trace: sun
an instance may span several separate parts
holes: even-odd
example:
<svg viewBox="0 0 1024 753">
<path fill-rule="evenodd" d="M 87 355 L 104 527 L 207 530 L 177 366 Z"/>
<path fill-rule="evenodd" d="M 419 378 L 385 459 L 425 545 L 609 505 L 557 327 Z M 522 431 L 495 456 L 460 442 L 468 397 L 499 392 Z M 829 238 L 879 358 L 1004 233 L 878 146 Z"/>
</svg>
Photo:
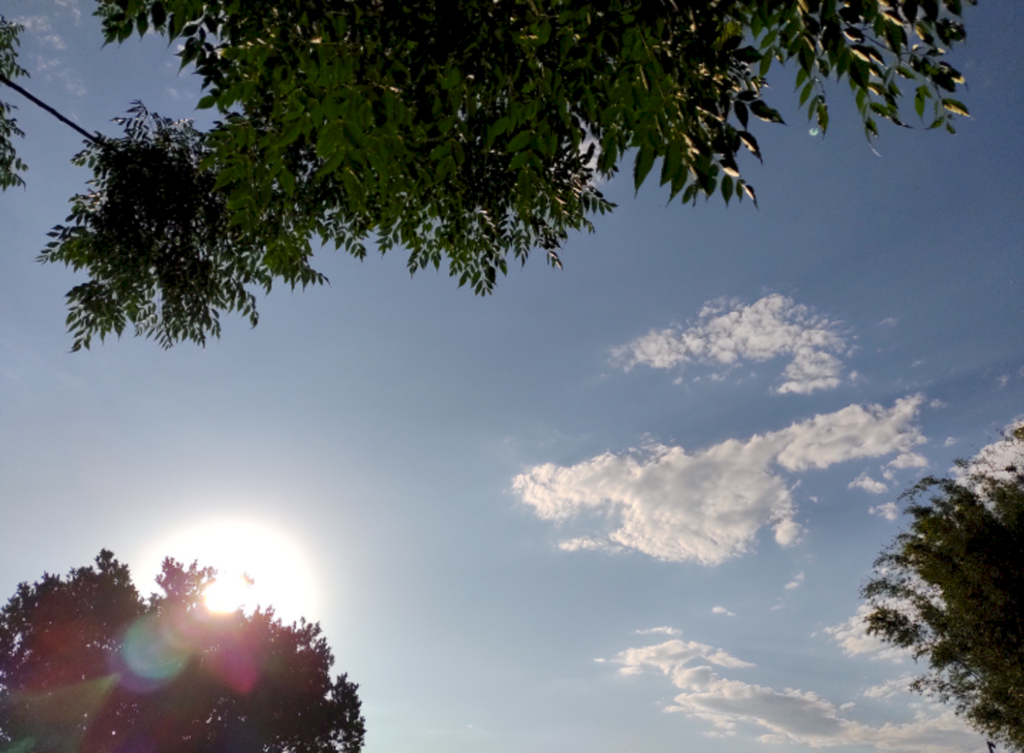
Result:
<svg viewBox="0 0 1024 753">
<path fill-rule="evenodd" d="M 203 595 L 204 604 L 211 611 L 219 613 L 229 613 L 246 606 L 250 600 L 253 581 L 244 575 L 218 574 L 217 578 L 204 590 Z"/>
<path fill-rule="evenodd" d="M 243 518 L 225 518 L 205 521 L 177 530 L 151 547 L 146 561 L 162 562 L 163 558 L 169 556 L 187 565 L 196 560 L 201 567 L 211 566 L 217 570 L 216 580 L 204 591 L 204 604 L 213 612 L 231 612 L 241 608 L 248 613 L 257 607 L 273 607 L 277 616 L 287 623 L 303 617 L 315 622 L 317 609 L 317 591 L 313 569 L 306 555 L 295 539 L 278 526 Z M 155 569 L 150 566 L 152 572 L 159 572 L 159 563 Z"/>
</svg>

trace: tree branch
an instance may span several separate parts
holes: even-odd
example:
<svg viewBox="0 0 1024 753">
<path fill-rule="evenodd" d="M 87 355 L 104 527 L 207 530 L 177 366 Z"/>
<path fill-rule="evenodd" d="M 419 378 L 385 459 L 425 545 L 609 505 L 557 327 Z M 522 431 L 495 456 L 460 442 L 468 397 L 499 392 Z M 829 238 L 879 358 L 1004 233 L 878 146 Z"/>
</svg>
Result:
<svg viewBox="0 0 1024 753">
<path fill-rule="evenodd" d="M 89 140 L 97 144 L 103 143 L 102 137 L 98 134 L 91 134 L 53 108 L 43 102 L 18 85 L 14 83 L 5 77 L 0 76 L 0 83 L 4 84 L 13 89 L 28 99 L 35 104 L 51 114 L 61 121 L 75 130 Z"/>
</svg>

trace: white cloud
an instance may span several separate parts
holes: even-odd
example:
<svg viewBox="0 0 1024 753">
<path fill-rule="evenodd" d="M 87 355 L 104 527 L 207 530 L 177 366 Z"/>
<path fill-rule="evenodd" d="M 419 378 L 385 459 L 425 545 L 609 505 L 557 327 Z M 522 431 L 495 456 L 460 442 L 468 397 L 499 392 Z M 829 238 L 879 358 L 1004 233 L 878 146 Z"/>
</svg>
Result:
<svg viewBox="0 0 1024 753">
<path fill-rule="evenodd" d="M 945 441 L 944 442 L 944 447 L 949 447 L 957 443 L 957 440 L 953 437 L 947 437 Z"/>
<path fill-rule="evenodd" d="M 685 677 L 694 670 L 685 666 L 696 659 L 708 662 L 717 666 L 732 668 L 749 668 L 755 665 L 736 658 L 721 650 L 695 641 L 684 641 L 680 639 L 673 639 L 657 645 L 627 649 L 616 656 L 613 661 L 624 666 L 618 671 L 625 675 L 639 674 L 645 667 L 655 667 L 675 681 L 677 677 Z M 690 679 L 696 679 L 691 674 Z"/>
<path fill-rule="evenodd" d="M 898 319 L 893 317 L 889 317 L 879 322 L 878 326 L 883 327 L 893 327 L 898 323 Z"/>
<path fill-rule="evenodd" d="M 872 608 L 865 604 L 860 604 L 855 615 L 839 625 L 825 628 L 826 632 L 838 643 L 844 654 L 848 656 L 864 656 L 873 660 L 881 660 L 899 663 L 911 657 L 910 652 L 885 643 L 875 636 L 867 633 L 866 617 L 871 613 Z"/>
<path fill-rule="evenodd" d="M 888 463 L 886 467 L 901 469 L 919 467 L 923 468 L 928 466 L 928 460 L 921 455 L 911 452 L 904 452 Z"/>
<path fill-rule="evenodd" d="M 923 440 L 913 422 L 923 399 L 920 395 L 899 399 L 892 408 L 855 405 L 743 441 L 731 439 L 690 455 L 682 448 L 654 444 L 643 451 L 618 455 L 608 452 L 567 468 L 550 463 L 533 467 L 513 480 L 513 488 L 541 519 L 563 522 L 588 512 L 598 513 L 606 532 L 566 539 L 559 546 L 567 551 L 633 549 L 665 561 L 693 561 L 712 566 L 748 551 L 761 528 L 772 526 L 777 544 L 788 547 L 797 541 L 803 528 L 794 520 L 795 510 L 789 487 L 779 472 L 823 468 L 843 461 L 903 452 Z"/>
<path fill-rule="evenodd" d="M 55 49 L 60 50 L 66 49 L 66 44 L 58 34 L 41 35 L 40 40 L 50 45 Z"/>
<path fill-rule="evenodd" d="M 81 10 L 77 8 L 78 0 L 55 0 L 57 5 L 70 11 L 76 20 L 80 19 L 81 15 Z"/>
<path fill-rule="evenodd" d="M 50 31 L 52 27 L 51 21 L 49 17 L 41 15 L 35 16 L 22 16 L 14 18 L 14 22 L 24 27 L 26 32 L 33 32 L 42 33 Z"/>
<path fill-rule="evenodd" d="M 941 400 L 936 398 L 937 399 L 933 399 L 929 402 L 929 406 L 934 409 L 943 409 L 949 406 L 948 404 Z"/>
<path fill-rule="evenodd" d="M 87 93 L 87 88 L 83 85 L 79 72 L 59 67 L 54 69 L 51 75 L 63 84 L 66 91 L 75 96 L 82 97 Z"/>
<path fill-rule="evenodd" d="M 797 588 L 803 583 L 805 579 L 805 575 L 803 572 L 799 572 L 793 579 L 784 586 L 784 589 L 788 590 L 792 590 Z"/>
<path fill-rule="evenodd" d="M 713 614 L 720 614 L 731 617 L 736 616 L 735 613 L 722 606 L 716 606 L 711 610 Z"/>
<path fill-rule="evenodd" d="M 588 550 L 595 550 L 612 552 L 616 551 L 620 551 L 624 548 L 609 541 L 584 536 L 575 538 L 563 540 L 559 542 L 558 546 L 560 550 L 570 552 Z"/>
<path fill-rule="evenodd" d="M 1005 375 L 1001 375 L 997 378 L 997 382 L 1000 388 L 1004 388 L 1008 384 L 1009 380 L 1009 376 L 1004 374 Z"/>
<path fill-rule="evenodd" d="M 839 385 L 843 365 L 833 353 L 841 352 L 845 344 L 835 323 L 786 297 L 774 293 L 750 305 L 742 305 L 738 301 L 722 299 L 707 303 L 700 312 L 697 323 L 685 329 L 678 326 L 658 331 L 653 329 L 646 335 L 613 350 L 613 357 L 622 362 L 627 370 L 639 364 L 666 369 L 693 363 L 721 366 L 727 369 L 743 360 L 764 361 L 784 355 L 793 357 L 784 372 L 785 381 L 775 391 L 779 393 L 807 394 L 816 390 L 833 388 Z"/>
<path fill-rule="evenodd" d="M 894 502 L 889 502 L 869 508 L 869 513 L 877 515 L 891 521 L 895 521 L 898 517 L 899 513 L 897 504 Z"/>
<path fill-rule="evenodd" d="M 1024 444 L 1012 437 L 1012 433 L 1024 425 L 1024 419 L 1017 419 L 1004 429 L 1004 438 L 985 446 L 971 458 L 966 468 L 956 466 L 950 471 L 963 483 L 969 483 L 969 474 L 982 474 L 987 477 L 1007 481 L 1012 479 L 1016 472 L 1006 470 L 1011 466 L 1018 469 L 1024 469 Z"/>
<path fill-rule="evenodd" d="M 681 634 L 679 630 L 668 626 L 660 626 L 662 627 L 657 627 L 635 631 L 636 634 L 643 635 L 654 634 L 677 635 Z"/>
<path fill-rule="evenodd" d="M 890 679 L 878 685 L 871 686 L 864 690 L 862 696 L 875 700 L 885 700 L 900 695 L 910 693 L 909 685 L 915 679 L 915 675 L 907 674 L 894 678 Z"/>
<path fill-rule="evenodd" d="M 877 494 L 881 494 L 888 491 L 887 485 L 870 477 L 866 472 L 862 472 L 856 479 L 848 484 L 848 488 L 860 488 L 870 493 Z"/>
<path fill-rule="evenodd" d="M 750 729 L 762 743 L 795 743 L 818 747 L 846 745 L 873 746 L 881 750 L 937 753 L 977 741 L 977 733 L 972 731 L 950 711 L 927 707 L 919 709 L 912 720 L 902 724 L 887 723 L 875 726 L 844 717 L 855 705 L 850 703 L 838 706 L 815 693 L 791 688 L 780 690 L 722 677 L 710 664 L 730 669 L 749 667 L 747 663 L 704 644 L 676 640 L 655 646 L 625 650 L 611 660 L 622 666 L 619 672 L 625 675 L 637 675 L 648 669 L 660 671 L 680 692 L 666 709 L 711 724 L 711 735 L 734 735 L 742 729 Z"/>
</svg>

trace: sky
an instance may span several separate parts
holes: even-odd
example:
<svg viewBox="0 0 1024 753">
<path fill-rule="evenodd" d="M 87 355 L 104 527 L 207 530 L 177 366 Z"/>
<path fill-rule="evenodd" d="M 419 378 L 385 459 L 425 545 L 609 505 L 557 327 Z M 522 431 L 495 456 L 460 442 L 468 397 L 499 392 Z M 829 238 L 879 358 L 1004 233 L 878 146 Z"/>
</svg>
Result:
<svg viewBox="0 0 1024 753">
<path fill-rule="evenodd" d="M 567 242 L 559 272 L 537 255 L 481 299 L 432 269 L 409 278 L 400 252 L 358 260 L 326 249 L 314 258 L 330 285 L 260 298 L 258 327 L 228 316 L 219 341 L 164 349 L 127 336 L 72 354 L 62 297 L 82 276 L 34 261 L 89 174 L 69 164 L 81 137 L 16 95 L 28 187 L 0 195 L 0 531 L 0 590 L 90 563 L 102 547 L 115 551 L 147 593 L 164 555 L 252 575 L 261 598 L 285 618 L 320 621 L 342 672 L 359 685 L 367 723 L 366 753 L 610 753 L 703 750 L 750 753 L 768 749 L 956 753 L 982 750 L 985 742 L 943 707 L 904 691 L 922 665 L 865 635 L 860 591 L 879 552 L 905 525 L 898 494 L 926 474 L 946 474 L 955 458 L 974 455 L 1024 412 L 1024 225 L 1021 139 L 1024 6 L 1005 0 L 967 9 L 968 40 L 952 59 L 969 81 L 958 135 L 887 127 L 869 146 L 842 85 L 831 86 L 832 124 L 825 138 L 811 136 L 784 69 L 772 72 L 773 99 L 788 124 L 757 127 L 764 162 L 740 164 L 760 203 L 672 205 L 653 182 L 634 195 L 628 170 L 602 187 L 619 208 Z M 86 0 L 4 0 L 0 12 L 26 25 L 20 52 L 28 90 L 90 130 L 117 134 L 110 121 L 137 99 L 164 116 L 192 117 L 199 86 L 159 38 L 106 47 Z"/>
</svg>

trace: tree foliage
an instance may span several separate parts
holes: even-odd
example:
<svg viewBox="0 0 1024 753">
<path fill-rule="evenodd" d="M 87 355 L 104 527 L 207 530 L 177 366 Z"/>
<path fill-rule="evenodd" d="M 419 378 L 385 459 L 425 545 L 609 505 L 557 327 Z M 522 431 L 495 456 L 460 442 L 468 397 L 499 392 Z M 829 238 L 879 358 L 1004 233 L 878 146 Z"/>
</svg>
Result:
<svg viewBox="0 0 1024 753">
<path fill-rule="evenodd" d="M 422 0 L 247 0 L 96 0 L 108 43 L 155 32 L 180 45 L 180 62 L 200 75 L 205 92 L 197 106 L 216 109 L 222 119 L 201 138 L 200 172 L 223 200 L 238 265 L 208 302 L 211 309 L 251 311 L 251 300 L 235 293 L 257 269 L 293 284 L 301 281 L 316 239 L 363 258 L 369 245 L 407 250 L 409 271 L 445 264 L 458 283 L 487 294 L 511 261 L 523 262 L 535 247 L 560 267 L 557 251 L 573 231 L 592 230 L 591 218 L 612 208 L 596 186 L 630 162 L 636 189 L 655 171 L 671 196 L 685 203 L 719 193 L 725 201 L 756 196 L 739 168 L 743 153 L 762 158 L 753 126 L 783 120 L 766 98 L 772 64 L 791 63 L 800 105 L 823 133 L 830 124 L 825 85 L 829 79 L 849 83 L 869 139 L 877 135 L 880 119 L 904 125 L 900 103 L 909 96 L 929 128 L 946 127 L 967 108 L 951 96 L 963 79 L 944 59 L 949 47 L 965 38 L 960 0 L 469 0 L 457 3 Z M 150 308 L 137 302 L 153 297 L 151 276 L 145 275 L 120 310 L 76 333 L 76 345 L 149 316 Z M 214 330 L 212 312 L 200 329 L 170 323 L 158 333 L 144 323 L 139 332 L 197 339 Z"/>
<path fill-rule="evenodd" d="M 225 195 L 215 189 L 216 173 L 199 168 L 208 151 L 203 137 L 189 121 L 174 121 L 149 112 L 137 102 L 128 117 L 116 119 L 126 130 L 122 139 L 91 141 L 73 161 L 94 171 L 91 191 L 73 198 L 69 224 L 56 226 L 40 259 L 88 271 L 91 279 L 69 291 L 68 328 L 75 338 L 74 349 L 89 346 L 93 334 L 103 337 L 112 330 L 119 336 L 129 322 L 137 335 L 154 336 L 165 348 L 182 339 L 204 342 L 207 334 L 220 335 L 219 310 L 236 310 L 247 316 L 254 327 L 258 320 L 254 295 L 246 286 L 257 285 L 269 292 L 274 276 L 304 286 L 324 279 L 309 267 L 305 257 L 280 254 L 272 262 L 267 248 L 251 246 L 256 241 L 229 223 Z"/>
<path fill-rule="evenodd" d="M 103 550 L 92 567 L 73 569 L 66 578 L 46 573 L 36 584 L 22 583 L 0 614 L 0 747 L 15 753 L 110 753 L 127 750 L 147 750 L 153 753 L 208 753 L 221 750 L 292 751 L 296 753 L 359 753 L 365 732 L 356 687 L 343 674 L 332 681 L 328 672 L 334 659 L 316 623 L 281 624 L 271 609 L 217 616 L 201 606 L 202 593 L 216 572 L 167 560 L 157 581 L 163 593 L 141 598 L 131 581 L 128 567 Z"/>
<path fill-rule="evenodd" d="M 12 142 L 12 137 L 23 137 L 24 133 L 19 128 L 13 114 L 14 106 L 0 99 L 0 190 L 24 185 L 24 179 L 19 174 L 28 168 L 18 157 Z M 18 34 L 25 28 L 21 25 L 9 22 L 0 15 L 0 82 L 9 82 L 16 78 L 28 75 L 26 71 L 18 65 L 16 51 L 19 44 Z"/>
<path fill-rule="evenodd" d="M 876 573 L 862 592 L 874 609 L 868 618 L 868 632 L 891 644 L 912 650 L 915 659 L 927 658 L 930 673 L 914 681 L 913 689 L 955 704 L 957 712 L 983 733 L 1016 749 L 1024 751 L 1024 427 L 1018 428 L 978 460 L 958 462 L 962 473 L 954 478 L 925 478 L 903 495 L 912 501 L 907 511 L 914 521 L 875 562 Z M 925 494 L 931 495 L 927 502 L 920 501 Z"/>
</svg>

